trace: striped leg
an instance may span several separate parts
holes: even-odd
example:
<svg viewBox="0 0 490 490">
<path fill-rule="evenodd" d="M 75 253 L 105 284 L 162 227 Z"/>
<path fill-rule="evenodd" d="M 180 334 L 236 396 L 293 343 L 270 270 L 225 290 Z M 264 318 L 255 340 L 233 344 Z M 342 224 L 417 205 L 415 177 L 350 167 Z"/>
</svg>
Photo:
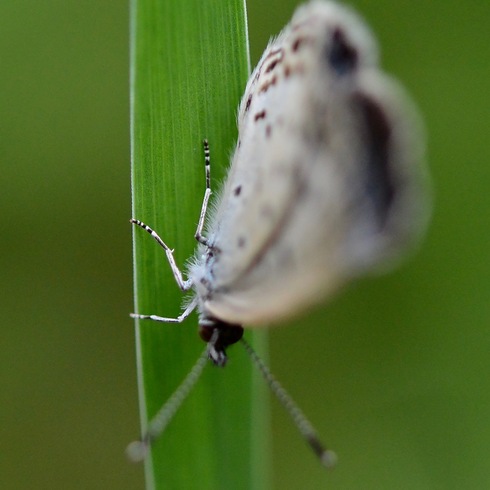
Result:
<svg viewBox="0 0 490 490">
<path fill-rule="evenodd" d="M 195 239 L 200 243 L 204 245 L 208 245 L 208 239 L 202 235 L 202 231 L 205 221 L 208 204 L 209 199 L 211 195 L 210 172 L 210 154 L 208 141 L 206 139 L 203 141 L 205 160 L 205 165 L 206 187 L 199 220 L 195 235 Z"/>
<path fill-rule="evenodd" d="M 132 218 L 130 222 L 142 228 L 148 232 L 165 251 L 167 258 L 175 279 L 179 287 L 183 291 L 187 291 L 191 289 L 192 285 L 192 281 L 189 279 L 185 281 L 183 280 L 181 272 L 177 265 L 173 256 L 173 250 L 169 248 L 156 232 L 144 223 L 142 221 Z"/>
<path fill-rule="evenodd" d="M 143 320 L 150 320 L 159 322 L 170 323 L 180 323 L 184 321 L 192 312 L 196 308 L 197 304 L 197 299 L 194 299 L 187 307 L 183 313 L 176 318 L 172 318 L 162 317 L 155 315 L 148 315 L 131 313 L 130 316 L 131 318 Z"/>
</svg>

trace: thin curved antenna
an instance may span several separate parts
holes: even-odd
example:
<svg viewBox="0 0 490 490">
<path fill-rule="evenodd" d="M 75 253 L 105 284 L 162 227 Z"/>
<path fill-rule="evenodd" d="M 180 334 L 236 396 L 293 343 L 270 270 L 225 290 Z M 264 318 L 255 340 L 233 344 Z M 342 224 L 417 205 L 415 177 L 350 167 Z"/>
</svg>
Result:
<svg viewBox="0 0 490 490">
<path fill-rule="evenodd" d="M 337 459 L 335 452 L 326 448 L 320 440 L 313 426 L 288 393 L 276 379 L 260 357 L 246 340 L 242 337 L 241 342 L 252 361 L 260 371 L 263 377 L 272 391 L 289 414 L 300 432 L 311 448 L 318 457 L 323 465 L 328 468 L 335 466 Z"/>
<path fill-rule="evenodd" d="M 207 346 L 194 365 L 191 370 L 168 400 L 164 404 L 150 422 L 141 440 L 133 441 L 127 446 L 126 453 L 127 457 L 133 462 L 139 462 L 145 459 L 153 442 L 163 433 L 179 408 L 201 376 L 204 368 L 208 362 L 209 354 L 209 347 Z"/>
</svg>

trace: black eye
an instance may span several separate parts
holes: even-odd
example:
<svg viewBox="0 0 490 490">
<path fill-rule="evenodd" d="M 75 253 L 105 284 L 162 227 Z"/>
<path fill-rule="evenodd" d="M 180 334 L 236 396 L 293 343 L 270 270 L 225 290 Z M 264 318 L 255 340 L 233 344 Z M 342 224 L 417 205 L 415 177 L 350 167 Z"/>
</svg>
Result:
<svg viewBox="0 0 490 490">
<path fill-rule="evenodd" d="M 338 27 L 333 34 L 331 42 L 328 47 L 327 58 L 330 65 L 336 73 L 340 76 L 350 73 L 356 68 L 358 57 L 358 53 L 353 47 L 348 44 L 343 31 Z"/>
</svg>

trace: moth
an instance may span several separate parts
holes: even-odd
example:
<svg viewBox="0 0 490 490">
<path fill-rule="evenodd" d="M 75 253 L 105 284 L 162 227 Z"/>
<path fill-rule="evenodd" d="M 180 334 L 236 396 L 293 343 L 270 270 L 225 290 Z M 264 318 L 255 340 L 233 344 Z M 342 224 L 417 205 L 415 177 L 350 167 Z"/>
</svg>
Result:
<svg viewBox="0 0 490 490">
<path fill-rule="evenodd" d="M 288 26 L 269 44 L 248 82 L 238 112 L 238 140 L 226 181 L 210 217 L 207 212 L 211 194 L 209 145 L 204 141 L 206 189 L 195 237 L 198 243 L 196 254 L 185 278 L 176 263 L 172 251 L 153 229 L 135 218 L 132 223 L 148 231 L 164 250 L 176 281 L 182 291 L 193 291 L 193 298 L 179 317 L 169 318 L 144 314 L 132 314 L 135 319 L 182 323 L 196 308 L 199 314 L 199 332 L 208 347 L 197 365 L 199 373 L 208 358 L 216 365 L 226 365 L 226 347 L 241 340 L 275 392 L 286 405 L 293 403 L 243 337 L 243 328 L 274 324 L 298 314 L 329 296 L 349 281 L 396 257 L 419 234 L 424 222 L 422 143 L 416 112 L 400 86 L 379 68 L 376 42 L 364 22 L 350 9 L 329 1 L 313 1 L 298 8 Z M 296 406 L 291 412 L 304 436 L 324 463 L 329 467 L 335 459 L 333 453 L 324 449 L 311 425 Z M 163 429 L 170 419 L 168 406 L 164 406 L 141 441 L 131 448 L 136 459 L 144 454 L 149 444 Z M 182 382 L 185 394 L 197 378 L 195 373 Z"/>
</svg>

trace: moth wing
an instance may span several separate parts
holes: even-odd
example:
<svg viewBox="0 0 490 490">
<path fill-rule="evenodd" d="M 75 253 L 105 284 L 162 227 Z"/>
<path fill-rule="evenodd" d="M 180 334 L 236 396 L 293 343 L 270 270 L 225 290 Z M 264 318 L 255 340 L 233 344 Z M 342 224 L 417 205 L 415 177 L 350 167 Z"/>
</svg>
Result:
<svg viewBox="0 0 490 490">
<path fill-rule="evenodd" d="M 334 291 L 347 280 L 371 267 L 383 257 L 397 251 L 412 233 L 420 211 L 414 204 L 418 190 L 414 171 L 419 157 L 414 150 L 413 125 L 397 86 L 377 68 L 375 44 L 360 20 L 348 10 L 333 3 L 313 2 L 299 9 L 284 31 L 267 49 L 249 81 L 239 112 L 239 140 L 222 198 L 211 226 L 211 242 L 216 252 L 207 266 L 213 284 L 204 301 L 204 309 L 215 317 L 231 323 L 254 325 L 277 321 L 296 313 Z"/>
<path fill-rule="evenodd" d="M 293 206 L 296 189 L 295 175 L 302 161 L 291 157 L 295 142 L 286 138 L 291 124 L 288 105 L 293 103 L 295 96 L 291 83 L 286 88 L 286 104 L 281 91 L 273 90 L 272 79 L 278 81 L 277 70 L 267 70 L 282 55 L 282 35 L 268 47 L 250 78 L 239 109 L 238 123 L 239 129 L 239 140 L 232 159 L 232 163 L 214 215 L 210 222 L 209 242 L 217 251 L 218 256 L 213 266 L 213 282 L 216 289 L 225 288 L 234 284 L 258 263 L 261 256 L 275 240 L 277 231 L 288 215 L 288 209 Z"/>
</svg>

